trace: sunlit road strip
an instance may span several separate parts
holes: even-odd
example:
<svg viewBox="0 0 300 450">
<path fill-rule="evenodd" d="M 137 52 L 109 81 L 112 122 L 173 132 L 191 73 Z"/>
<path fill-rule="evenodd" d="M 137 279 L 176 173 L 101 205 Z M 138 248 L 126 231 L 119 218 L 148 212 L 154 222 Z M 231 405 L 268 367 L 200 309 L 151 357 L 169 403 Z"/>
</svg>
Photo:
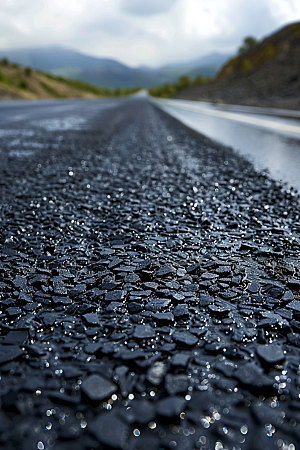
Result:
<svg viewBox="0 0 300 450">
<path fill-rule="evenodd" d="M 165 110 L 167 106 L 168 113 L 172 114 L 172 110 L 176 111 L 177 110 L 199 113 L 211 116 L 229 120 L 272 130 L 286 134 L 286 133 L 296 135 L 300 139 L 300 126 L 292 124 L 285 123 L 282 121 L 262 118 L 236 112 L 232 112 L 216 110 L 211 107 L 206 103 L 203 104 L 194 102 L 190 102 L 183 100 L 177 100 L 155 99 L 151 98 L 151 101 L 158 106 Z"/>
</svg>

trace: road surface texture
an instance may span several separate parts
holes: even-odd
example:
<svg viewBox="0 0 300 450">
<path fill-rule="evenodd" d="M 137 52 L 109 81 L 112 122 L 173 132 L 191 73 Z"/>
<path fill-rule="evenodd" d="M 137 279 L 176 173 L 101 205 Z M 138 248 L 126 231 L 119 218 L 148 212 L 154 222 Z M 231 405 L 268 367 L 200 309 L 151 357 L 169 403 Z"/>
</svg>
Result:
<svg viewBox="0 0 300 450">
<path fill-rule="evenodd" d="M 248 107 L 236 105 L 212 104 L 205 102 L 165 99 L 158 99 L 150 98 L 153 103 L 189 127 L 218 142 L 230 146 L 253 161 L 255 167 L 259 170 L 267 169 L 273 178 L 280 180 L 300 190 L 300 181 L 299 177 L 300 169 L 300 111 L 253 107 Z"/>
<path fill-rule="evenodd" d="M 69 101 L 2 104 L 0 125 L 1 153 L 0 177 L 1 199 L 0 361 L 1 377 L 0 443 L 4 450 L 90 450 L 94 449 L 149 450 L 239 450 L 298 450 L 300 440 L 300 327 L 299 198 L 296 193 L 254 169 L 252 164 L 229 148 L 219 146 L 189 130 L 141 97 L 122 100 Z"/>
</svg>

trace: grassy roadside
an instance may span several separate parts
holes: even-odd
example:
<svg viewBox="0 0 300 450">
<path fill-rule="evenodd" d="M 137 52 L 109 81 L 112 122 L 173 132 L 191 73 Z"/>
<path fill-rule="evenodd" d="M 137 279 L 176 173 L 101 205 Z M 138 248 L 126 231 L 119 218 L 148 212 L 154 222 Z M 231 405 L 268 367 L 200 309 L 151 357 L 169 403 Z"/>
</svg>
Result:
<svg viewBox="0 0 300 450">
<path fill-rule="evenodd" d="M 81 98 L 90 98 L 112 96 L 123 96 L 132 94 L 141 89 L 139 88 L 124 89 L 118 88 L 112 90 L 91 85 L 82 81 L 69 79 L 63 77 L 37 71 L 27 67 L 23 67 L 16 64 L 11 63 L 6 59 L 0 60 L 0 100 L 25 99 L 23 100 L 38 99 Z"/>
</svg>

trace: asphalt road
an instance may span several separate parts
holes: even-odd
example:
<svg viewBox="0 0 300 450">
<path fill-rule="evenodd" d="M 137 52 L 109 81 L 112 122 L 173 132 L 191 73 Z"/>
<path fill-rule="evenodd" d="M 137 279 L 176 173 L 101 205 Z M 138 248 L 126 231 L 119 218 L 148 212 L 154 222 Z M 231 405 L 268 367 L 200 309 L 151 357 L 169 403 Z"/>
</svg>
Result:
<svg viewBox="0 0 300 450">
<path fill-rule="evenodd" d="M 298 194 L 254 168 L 246 158 L 195 133 L 152 105 L 142 95 L 127 99 L 27 102 L 0 105 L 0 372 L 0 446 L 6 450 L 89 450 L 93 449 L 146 450 L 176 449 L 183 450 L 296 450 L 300 441 L 299 377 L 300 345 L 300 219 Z"/>
<path fill-rule="evenodd" d="M 287 110 L 253 107 L 245 107 L 237 105 L 223 105 L 192 101 L 178 100 L 153 100 L 155 104 L 191 128 L 216 141 L 229 146 L 252 161 L 258 170 L 268 170 L 271 176 L 288 184 L 299 190 L 300 186 L 300 112 Z"/>
</svg>

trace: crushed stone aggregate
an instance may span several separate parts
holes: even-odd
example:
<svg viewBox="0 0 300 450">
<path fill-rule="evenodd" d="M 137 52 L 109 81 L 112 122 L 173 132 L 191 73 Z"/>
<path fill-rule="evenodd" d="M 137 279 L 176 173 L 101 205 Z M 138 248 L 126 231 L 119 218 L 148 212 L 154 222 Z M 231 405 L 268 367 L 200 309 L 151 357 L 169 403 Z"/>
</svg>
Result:
<svg viewBox="0 0 300 450">
<path fill-rule="evenodd" d="M 0 447 L 7 449 L 104 450 L 108 449 L 137 450 L 297 450 L 300 440 L 300 239 L 299 195 L 296 191 L 270 178 L 267 172 L 257 172 L 251 163 L 233 151 L 192 132 L 144 100 L 136 98 L 123 100 L 103 110 L 100 101 L 83 102 L 81 126 L 63 127 L 68 111 L 59 111 L 55 128 L 45 126 L 54 119 L 51 106 L 42 108 L 40 119 L 11 122 L 0 126 L 0 245 L 0 368 L 1 374 Z M 22 153 L 23 148 L 34 148 L 34 154 Z"/>
</svg>

